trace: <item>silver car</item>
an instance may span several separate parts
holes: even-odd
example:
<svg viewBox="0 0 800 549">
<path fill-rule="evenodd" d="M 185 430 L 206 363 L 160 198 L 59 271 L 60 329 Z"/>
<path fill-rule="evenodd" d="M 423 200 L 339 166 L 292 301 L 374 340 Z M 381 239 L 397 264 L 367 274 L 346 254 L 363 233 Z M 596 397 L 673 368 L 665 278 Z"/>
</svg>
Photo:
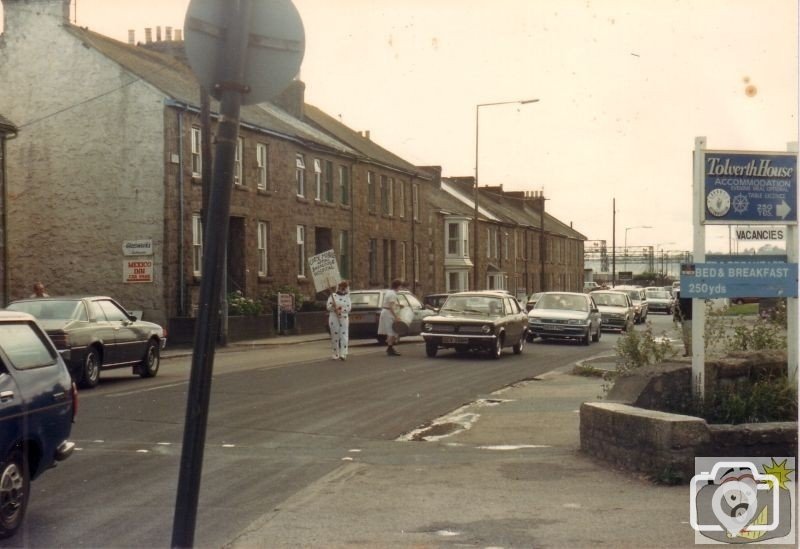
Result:
<svg viewBox="0 0 800 549">
<path fill-rule="evenodd" d="M 534 337 L 539 337 L 545 340 L 556 338 L 561 339 L 578 339 L 585 345 L 599 341 L 601 337 L 602 319 L 601 314 L 593 298 L 594 293 L 588 294 L 569 292 L 544 292 L 528 315 L 528 341 L 532 341 Z"/>
<path fill-rule="evenodd" d="M 633 327 L 635 314 L 633 304 L 627 293 L 622 291 L 602 290 L 592 292 L 592 296 L 602 316 L 602 328 L 605 330 L 613 330 L 626 331 Z"/>
</svg>

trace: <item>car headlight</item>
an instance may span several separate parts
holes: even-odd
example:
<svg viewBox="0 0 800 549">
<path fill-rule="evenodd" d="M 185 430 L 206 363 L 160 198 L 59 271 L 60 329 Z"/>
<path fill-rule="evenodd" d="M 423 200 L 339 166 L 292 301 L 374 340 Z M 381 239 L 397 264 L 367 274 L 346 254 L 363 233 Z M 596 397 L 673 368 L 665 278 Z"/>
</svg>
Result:
<svg viewBox="0 0 800 549">
<path fill-rule="evenodd" d="M 428 332 L 432 331 L 433 327 L 431 323 L 424 323 L 423 327 L 423 331 Z"/>
<path fill-rule="evenodd" d="M 568 324 L 573 325 L 583 325 L 588 323 L 588 319 L 571 319 L 567 321 Z"/>
<path fill-rule="evenodd" d="M 483 325 L 481 329 L 484 334 L 491 334 L 493 331 L 493 326 L 491 325 L 485 324 L 487 325 Z"/>
</svg>

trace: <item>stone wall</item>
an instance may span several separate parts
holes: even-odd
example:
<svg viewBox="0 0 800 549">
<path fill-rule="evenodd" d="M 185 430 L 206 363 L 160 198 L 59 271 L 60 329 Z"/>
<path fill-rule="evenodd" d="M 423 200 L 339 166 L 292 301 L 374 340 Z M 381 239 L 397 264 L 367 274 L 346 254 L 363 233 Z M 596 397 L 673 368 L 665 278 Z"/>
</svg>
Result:
<svg viewBox="0 0 800 549">
<path fill-rule="evenodd" d="M 656 478 L 669 477 L 687 482 L 694 474 L 694 458 L 702 456 L 726 457 L 797 456 L 797 422 L 729 425 L 709 425 L 701 418 L 645 409 L 618 403 L 592 402 L 582 404 L 580 411 L 580 427 L 581 449 L 591 455 L 626 469 L 643 473 Z"/>
</svg>

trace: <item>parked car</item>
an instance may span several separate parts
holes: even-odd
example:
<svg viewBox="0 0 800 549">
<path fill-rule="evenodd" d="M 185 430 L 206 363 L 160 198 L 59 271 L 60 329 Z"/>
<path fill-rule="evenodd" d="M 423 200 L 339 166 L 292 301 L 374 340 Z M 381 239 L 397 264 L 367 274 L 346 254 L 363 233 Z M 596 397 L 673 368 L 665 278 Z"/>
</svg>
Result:
<svg viewBox="0 0 800 549">
<path fill-rule="evenodd" d="M 450 294 L 448 293 L 437 293 L 435 294 L 429 294 L 423 297 L 423 305 L 427 308 L 437 313 L 441 306 Z"/>
<path fill-rule="evenodd" d="M 349 317 L 349 336 L 355 338 L 376 338 L 378 342 L 382 344 L 386 342 L 386 335 L 377 335 L 378 323 L 385 295 L 388 290 L 384 289 L 374 289 L 372 290 L 354 290 L 350 292 L 352 308 Z M 432 310 L 425 308 L 422 304 L 411 292 L 403 290 L 398 292 L 398 300 L 400 304 L 411 309 L 413 316 L 407 335 L 420 335 L 422 327 L 422 319 L 435 314 Z"/>
<path fill-rule="evenodd" d="M 436 356 L 439 349 L 453 348 L 460 353 L 472 351 L 489 351 L 494 359 L 501 357 L 503 347 L 512 347 L 514 354 L 522 353 L 526 339 L 527 325 L 526 314 L 517 300 L 506 292 L 489 290 L 487 291 L 459 292 L 450 295 L 441 308 L 438 315 L 428 317 L 424 321 L 422 334 L 425 341 L 427 356 L 432 358 Z"/>
<path fill-rule="evenodd" d="M 0 538 L 12 537 L 22 525 L 31 492 L 30 483 L 57 462 L 68 459 L 76 445 L 68 440 L 77 409 L 77 391 L 61 356 L 33 317 L 25 313 L 0 311 Z"/>
<path fill-rule="evenodd" d="M 601 314 L 602 320 L 602 329 L 607 330 L 618 330 L 622 332 L 632 328 L 634 323 L 634 306 L 627 293 L 621 291 L 603 290 L 597 290 L 591 294 Z"/>
<path fill-rule="evenodd" d="M 674 303 L 674 299 L 670 293 L 665 290 L 659 288 L 657 289 L 646 289 L 645 293 L 648 305 L 648 312 L 663 312 L 670 315 L 673 313 Z"/>
<path fill-rule="evenodd" d="M 545 340 L 553 338 L 566 339 L 579 339 L 586 345 L 599 341 L 601 336 L 602 320 L 601 314 L 593 298 L 594 292 L 590 294 L 567 292 L 545 292 L 537 302 L 535 308 L 528 313 L 528 340 L 532 341 L 536 336 Z"/>
<path fill-rule="evenodd" d="M 632 286 L 617 286 L 612 289 L 619 291 L 625 291 L 629 296 L 634 305 L 635 313 L 634 323 L 637 324 L 643 323 L 646 319 L 648 312 L 648 304 L 644 288 Z"/>
<path fill-rule="evenodd" d="M 526 305 L 526 309 L 528 312 L 533 309 L 538 299 L 542 296 L 544 292 L 537 292 L 533 293 L 528 297 Z"/>
<path fill-rule="evenodd" d="M 597 290 L 601 289 L 601 287 L 598 283 L 591 281 L 593 282 L 584 282 L 583 287 L 583 291 L 587 293 Z"/>
<path fill-rule="evenodd" d="M 81 387 L 92 388 L 99 383 L 101 370 L 125 367 L 132 367 L 132 372 L 145 378 L 157 376 L 160 363 L 160 351 L 166 346 L 167 332 L 157 324 L 137 319 L 109 296 L 69 296 L 64 297 L 33 298 L 15 301 L 8 305 L 8 310 L 28 313 L 35 316 L 59 350 L 69 350 L 67 365 L 73 378 Z"/>
</svg>

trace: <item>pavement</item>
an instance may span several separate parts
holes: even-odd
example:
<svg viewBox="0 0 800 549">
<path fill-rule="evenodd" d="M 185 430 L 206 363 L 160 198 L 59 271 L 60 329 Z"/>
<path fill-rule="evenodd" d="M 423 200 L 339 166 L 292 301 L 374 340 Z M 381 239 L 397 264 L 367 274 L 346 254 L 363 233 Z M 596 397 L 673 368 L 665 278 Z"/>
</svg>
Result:
<svg viewBox="0 0 800 549">
<path fill-rule="evenodd" d="M 666 486 L 608 465 L 580 451 L 578 411 L 581 403 L 603 398 L 603 382 L 601 378 L 572 375 L 572 365 L 502 389 L 467 405 L 398 440 L 363 442 L 343 458 L 341 466 L 284 501 L 279 508 L 268 510 L 225 547 L 238 548 L 283 547 L 416 547 L 688 547 L 694 545 L 694 534 L 689 525 L 689 491 L 687 486 Z M 285 336 L 233 344 L 219 351 L 225 352 L 277 345 L 295 345 L 327 338 L 325 334 Z M 612 367 L 613 356 L 598 356 L 588 360 L 594 368 Z M 163 357 L 191 355 L 191 349 L 171 349 Z"/>
</svg>

